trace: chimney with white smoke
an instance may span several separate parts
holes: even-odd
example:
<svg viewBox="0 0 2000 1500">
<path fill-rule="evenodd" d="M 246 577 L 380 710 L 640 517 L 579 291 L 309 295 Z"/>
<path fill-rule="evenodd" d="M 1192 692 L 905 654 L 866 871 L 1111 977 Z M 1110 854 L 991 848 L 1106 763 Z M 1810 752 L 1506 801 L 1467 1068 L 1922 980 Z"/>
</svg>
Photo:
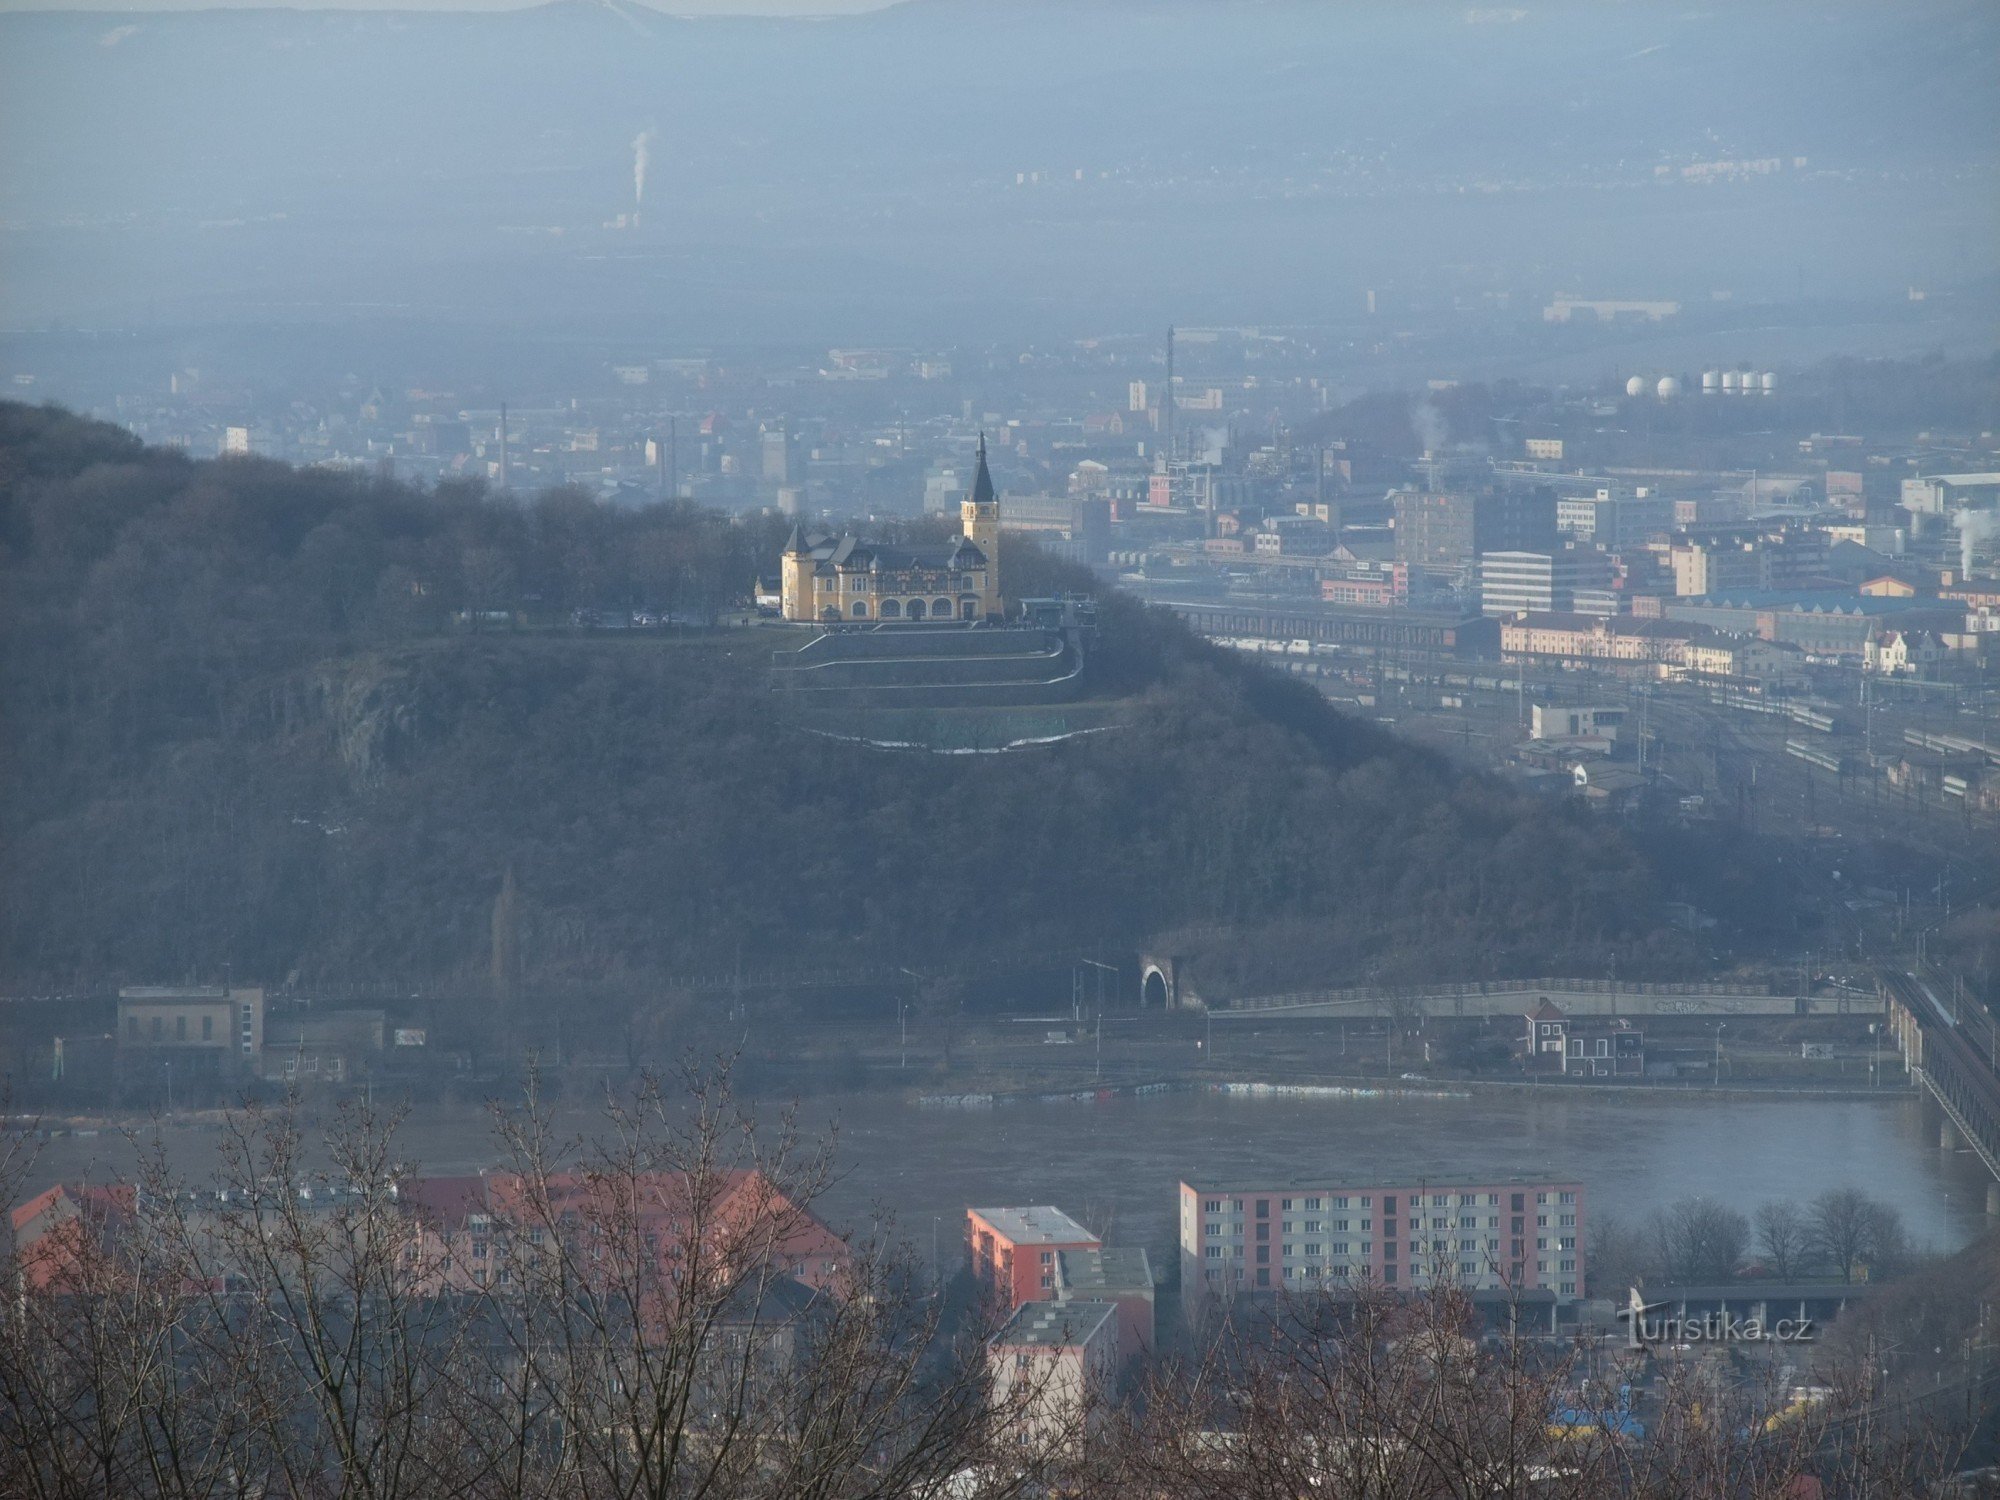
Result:
<svg viewBox="0 0 2000 1500">
<path fill-rule="evenodd" d="M 642 206 L 650 157 L 650 147 L 654 133 L 650 128 L 639 133 L 632 142 L 633 160 L 633 176 L 635 211 Z"/>
<path fill-rule="evenodd" d="M 1429 400 L 1419 400 L 1412 403 L 1409 415 L 1411 425 L 1420 442 L 1424 458 L 1442 457 L 1448 440 L 1448 426 L 1441 412 Z"/>
<path fill-rule="evenodd" d="M 1959 533 L 1961 579 L 1969 577 L 1973 568 L 1976 549 L 1992 550 L 1995 544 L 2000 542 L 2000 510 L 1963 509 L 1954 516 L 1953 523 Z"/>
</svg>

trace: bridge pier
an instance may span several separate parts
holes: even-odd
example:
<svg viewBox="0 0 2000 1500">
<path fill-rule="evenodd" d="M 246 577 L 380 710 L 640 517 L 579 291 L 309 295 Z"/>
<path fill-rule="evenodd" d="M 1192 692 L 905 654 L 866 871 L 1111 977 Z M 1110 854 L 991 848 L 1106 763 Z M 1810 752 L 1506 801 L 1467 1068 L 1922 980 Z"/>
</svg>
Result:
<svg viewBox="0 0 2000 1500">
<path fill-rule="evenodd" d="M 1951 1120 L 1947 1118 L 1940 1122 L 1939 1133 L 1939 1149 L 1948 1152 L 1956 1152 L 1963 1144 L 1962 1139 Z"/>
</svg>

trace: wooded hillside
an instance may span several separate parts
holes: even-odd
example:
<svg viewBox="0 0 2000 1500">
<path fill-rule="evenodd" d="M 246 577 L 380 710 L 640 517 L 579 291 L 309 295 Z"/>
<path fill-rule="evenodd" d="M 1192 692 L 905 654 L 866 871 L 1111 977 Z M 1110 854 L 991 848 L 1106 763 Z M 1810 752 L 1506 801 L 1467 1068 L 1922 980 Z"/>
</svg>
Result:
<svg viewBox="0 0 2000 1500">
<path fill-rule="evenodd" d="M 1653 893 L 1644 867 L 1615 835 L 1469 776 L 1332 710 L 1311 690 L 1231 658 L 1129 600 L 1104 602 L 1103 690 L 1131 698 L 1123 729 L 1006 755 L 937 756 L 845 745 L 799 731 L 775 711 L 763 668 L 779 631 L 640 638 L 569 631 L 477 632 L 452 623 L 456 610 L 518 610 L 561 621 L 578 606 L 713 611 L 776 555 L 776 524 L 668 506 L 622 511 L 569 492 L 519 500 L 465 487 L 422 493 L 390 482 L 250 460 L 192 461 L 56 410 L 0 405 L 0 692 L 4 692 L 0 981 L 61 986 L 219 977 L 258 981 L 485 977 L 500 957 L 523 980 L 646 981 L 668 973 L 881 963 L 970 972 L 999 960 L 1131 949 L 1166 928 L 1226 926 L 1249 972 L 1325 979 L 1599 971 L 1616 950 L 1622 974 L 1677 963 L 1681 950 L 1652 933 Z M 1078 580 L 1014 548 L 1009 592 Z"/>
</svg>

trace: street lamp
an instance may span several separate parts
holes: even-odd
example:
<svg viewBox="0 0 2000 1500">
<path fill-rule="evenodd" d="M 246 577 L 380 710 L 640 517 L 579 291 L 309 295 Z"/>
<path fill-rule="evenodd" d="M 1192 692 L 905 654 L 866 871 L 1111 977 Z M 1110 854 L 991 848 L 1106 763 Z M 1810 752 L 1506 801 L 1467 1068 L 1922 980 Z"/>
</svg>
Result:
<svg viewBox="0 0 2000 1500">
<path fill-rule="evenodd" d="M 907 1015 L 909 1007 L 909 997 L 898 997 L 898 1011 L 900 1042 L 900 1057 L 899 1068 L 907 1070 Z M 898 966 L 901 972 L 909 977 L 920 986 L 923 982 L 923 976 L 906 967 Z"/>
<path fill-rule="evenodd" d="M 1721 1034 L 1726 1028 L 1726 1023 L 1718 1021 L 1715 1025 L 1714 1077 L 1713 1086 L 1719 1088 L 1721 1052 Z"/>
<path fill-rule="evenodd" d="M 1094 968 L 1098 975 L 1097 1011 L 1095 1021 L 1095 1079 L 1101 1080 L 1102 1068 L 1102 1022 L 1104 1006 L 1105 973 L 1109 973 L 1115 976 L 1118 971 L 1115 965 L 1109 965 L 1084 957 L 1081 962 Z"/>
</svg>

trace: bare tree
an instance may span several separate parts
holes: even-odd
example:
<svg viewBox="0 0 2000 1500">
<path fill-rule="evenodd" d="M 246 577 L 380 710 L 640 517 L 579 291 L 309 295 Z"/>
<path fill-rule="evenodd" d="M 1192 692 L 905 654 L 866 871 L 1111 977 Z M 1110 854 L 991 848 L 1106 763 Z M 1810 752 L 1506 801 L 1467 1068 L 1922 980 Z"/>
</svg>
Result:
<svg viewBox="0 0 2000 1500">
<path fill-rule="evenodd" d="M 1811 1243 L 1816 1254 L 1846 1281 L 1852 1281 L 1855 1275 L 1874 1260 L 1879 1249 L 1891 1248 L 1887 1242 L 1892 1238 L 1899 1244 L 1901 1237 L 1900 1219 L 1891 1211 L 1854 1187 L 1827 1190 L 1812 1201 L 1809 1211 Z"/>
<path fill-rule="evenodd" d="M 1720 1282 L 1733 1277 L 1744 1258 L 1750 1242 L 1750 1220 L 1740 1211 L 1710 1199 L 1689 1196 L 1655 1212 L 1650 1222 L 1658 1264 L 1667 1281 L 1678 1283 Z"/>
<path fill-rule="evenodd" d="M 1765 1201 L 1753 1214 L 1757 1249 L 1777 1277 L 1789 1279 L 1800 1273 L 1806 1264 L 1812 1248 L 1811 1226 L 1805 1212 L 1791 1199 Z"/>
<path fill-rule="evenodd" d="M 154 1150 L 138 1183 L 44 1203 L 34 1243 L 12 1255 L 0 1325 L 0 1500 L 19 1496 L 570 1497 L 821 1497 L 838 1500 L 945 1493 L 955 1476 L 978 1475 L 978 1493 L 1002 1500 L 1067 1464 L 1074 1432 L 1002 1447 L 1011 1407 L 992 1398 L 981 1328 L 953 1337 L 917 1260 L 882 1228 L 866 1240 L 836 1237 L 811 1211 L 832 1172 L 832 1142 L 803 1142 L 789 1118 L 769 1132 L 733 1105 L 724 1070 L 691 1070 L 608 1107 L 601 1141 L 559 1141 L 540 1099 L 495 1114 L 507 1168 L 476 1179 L 419 1179 L 394 1153 L 396 1116 L 345 1107 L 322 1139 L 310 1138 L 294 1105 L 237 1118 L 214 1181 L 194 1189 L 173 1180 Z"/>
</svg>

